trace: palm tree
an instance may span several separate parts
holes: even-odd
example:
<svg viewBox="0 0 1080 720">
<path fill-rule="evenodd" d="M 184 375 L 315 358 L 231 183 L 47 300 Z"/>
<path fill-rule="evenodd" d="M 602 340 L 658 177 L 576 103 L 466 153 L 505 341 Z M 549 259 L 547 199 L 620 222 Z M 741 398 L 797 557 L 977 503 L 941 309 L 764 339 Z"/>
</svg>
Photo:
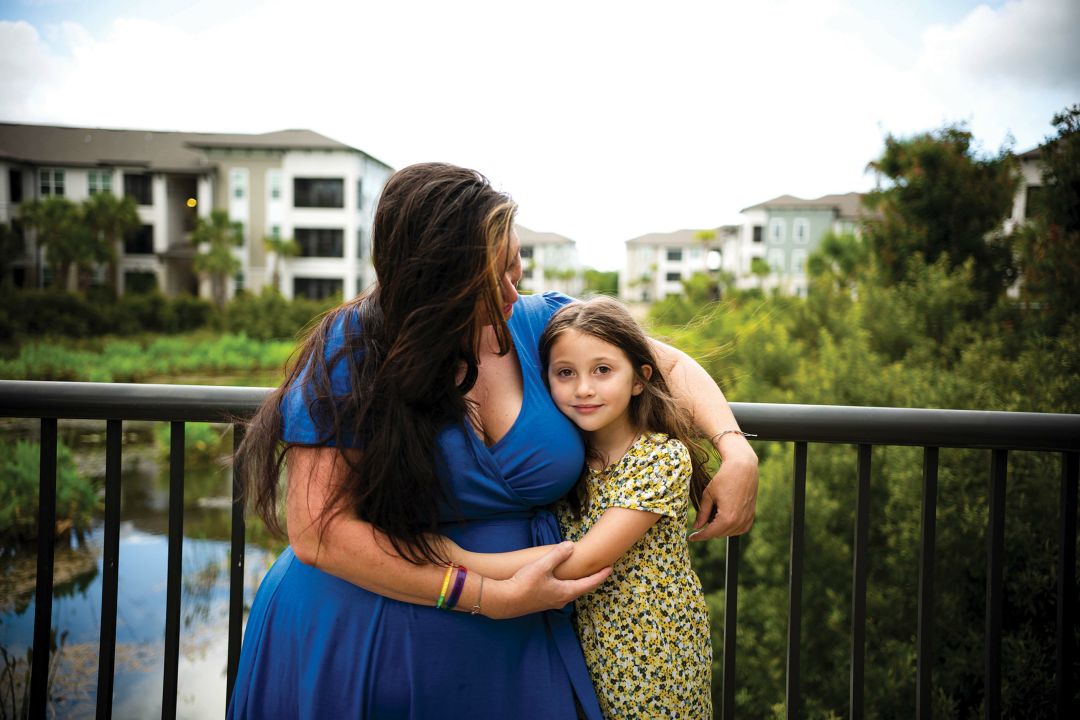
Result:
<svg viewBox="0 0 1080 720">
<path fill-rule="evenodd" d="M 298 242 L 291 238 L 282 238 L 276 235 L 263 237 L 264 248 L 272 254 L 272 267 L 271 280 L 273 289 L 280 293 L 280 273 L 283 260 L 288 257 L 294 257 L 300 254 L 301 248 Z"/>
<path fill-rule="evenodd" d="M 84 202 L 83 209 L 86 224 L 98 241 L 98 254 L 101 261 L 108 263 L 107 276 L 107 285 L 115 291 L 117 284 L 117 261 L 119 246 L 124 235 L 139 228 L 142 223 L 134 200 L 126 196 L 121 199 L 109 192 L 101 192 L 93 195 Z"/>
<path fill-rule="evenodd" d="M 62 196 L 51 196 L 24 204 L 20 214 L 25 226 L 36 231 L 36 241 L 39 247 L 44 248 L 46 256 L 54 268 L 53 286 L 60 289 L 66 282 L 69 290 L 73 290 L 70 274 L 71 267 L 92 262 L 96 254 L 92 247 L 93 240 L 84 223 L 80 207 Z"/>
<path fill-rule="evenodd" d="M 764 281 L 771 273 L 771 269 L 768 263 L 763 258 L 755 257 L 751 261 L 751 273 L 758 278 L 758 285 L 759 289 L 763 289 Z"/>
<path fill-rule="evenodd" d="M 233 254 L 233 248 L 243 245 L 243 225 L 230 220 L 227 211 L 218 209 L 211 212 L 209 218 L 199 218 L 190 240 L 200 251 L 194 259 L 193 267 L 196 272 L 208 274 L 211 280 L 212 294 L 215 303 L 220 307 L 225 307 L 228 278 L 240 270 L 242 264 Z"/>
</svg>

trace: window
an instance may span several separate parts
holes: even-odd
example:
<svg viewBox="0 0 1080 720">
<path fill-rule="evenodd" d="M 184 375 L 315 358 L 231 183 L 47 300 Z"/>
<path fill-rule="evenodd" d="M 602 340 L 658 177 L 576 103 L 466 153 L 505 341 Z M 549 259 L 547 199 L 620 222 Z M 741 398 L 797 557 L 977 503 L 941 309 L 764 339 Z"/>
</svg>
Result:
<svg viewBox="0 0 1080 720">
<path fill-rule="evenodd" d="M 520 248 L 520 259 L 525 260 L 532 259 L 534 256 L 534 250 L 533 246 L 529 245 L 522 245 Z"/>
<path fill-rule="evenodd" d="M 40 193 L 43 197 L 51 195 L 60 196 L 65 196 L 65 188 L 64 171 L 44 169 L 40 171 Z"/>
<path fill-rule="evenodd" d="M 791 264 L 793 274 L 805 274 L 806 270 L 807 250 L 797 249 L 792 251 Z"/>
<path fill-rule="evenodd" d="M 754 243 L 762 243 L 763 241 L 764 228 L 760 225 L 753 225 L 753 237 L 752 239 Z"/>
<path fill-rule="evenodd" d="M 358 178 L 356 188 L 356 201 L 357 209 L 359 210 L 363 209 L 363 180 Z"/>
<path fill-rule="evenodd" d="M 682 277 L 680 272 L 667 272 L 666 275 L 666 280 L 669 282 L 676 282 L 681 281 Z"/>
<path fill-rule="evenodd" d="M 768 257 L 768 263 L 770 270 L 774 273 L 782 273 L 784 269 L 784 251 L 781 249 L 770 249 Z"/>
<path fill-rule="evenodd" d="M 271 231 L 271 237 L 276 238 L 281 238 L 280 226 L 275 224 L 271 226 L 270 233 Z"/>
<path fill-rule="evenodd" d="M 774 219 L 770 221 L 769 238 L 772 243 L 780 243 L 784 241 L 785 230 L 784 221 L 781 219 Z"/>
<path fill-rule="evenodd" d="M 153 235 L 153 225 L 143 224 L 138 229 L 125 235 L 124 240 L 124 254 L 153 254 L 154 250 Z"/>
<path fill-rule="evenodd" d="M 271 200 L 277 200 L 281 198 L 282 180 L 282 174 L 278 171 L 273 171 L 268 174 L 269 193 Z"/>
<path fill-rule="evenodd" d="M 1034 217 L 1042 213 L 1044 199 L 1043 186 L 1035 185 L 1028 185 L 1025 191 L 1025 207 L 1024 218 L 1027 219 Z"/>
<path fill-rule="evenodd" d="M 357 246 L 356 255 L 357 259 L 363 259 L 367 253 L 367 250 L 365 246 L 364 233 L 363 228 L 358 228 L 357 231 L 356 242 Z"/>
<path fill-rule="evenodd" d="M 143 294 L 152 292 L 157 289 L 157 278 L 155 273 L 151 272 L 135 272 L 133 271 L 124 273 L 124 282 L 125 292 L 131 294 Z"/>
<path fill-rule="evenodd" d="M 666 252 L 666 257 L 667 261 L 672 262 L 678 262 L 682 261 L 682 248 L 669 248 Z"/>
<path fill-rule="evenodd" d="M 300 208 L 308 207 L 344 208 L 344 180 L 339 178 L 294 178 L 294 207 Z"/>
<path fill-rule="evenodd" d="M 809 238 L 809 224 L 806 218 L 796 218 L 793 222 L 793 236 L 794 242 L 804 244 L 808 242 Z"/>
<path fill-rule="evenodd" d="M 89 194 L 92 195 L 99 193 L 112 193 L 112 188 L 111 183 L 112 175 L 111 171 L 96 171 L 92 170 L 88 172 L 88 180 Z"/>
<path fill-rule="evenodd" d="M 234 199 L 242 199 L 246 197 L 247 193 L 247 173 L 245 169 L 241 168 L 237 168 L 230 171 L 230 178 L 231 194 Z"/>
<path fill-rule="evenodd" d="M 236 292 L 243 292 L 245 289 L 245 276 L 243 272 L 237 272 L 233 277 L 235 285 Z"/>
<path fill-rule="evenodd" d="M 295 298 L 304 298 L 320 300 L 335 294 L 343 294 L 343 280 L 339 278 L 310 278 L 296 277 L 293 282 L 293 294 Z"/>
<path fill-rule="evenodd" d="M 529 267 L 522 270 L 522 278 L 525 280 L 531 280 L 533 277 L 533 268 Z"/>
<path fill-rule="evenodd" d="M 152 205 L 151 176 L 146 174 L 130 174 L 124 173 L 124 195 L 130 197 L 139 205 L 146 206 Z"/>
<path fill-rule="evenodd" d="M 300 246 L 300 256 L 305 257 L 344 257 L 343 246 L 344 233 L 342 229 L 320 228 L 295 228 L 294 233 L 295 239 Z"/>
<path fill-rule="evenodd" d="M 23 191 L 23 180 L 21 170 L 13 169 L 9 169 L 9 199 L 11 203 L 18 203 L 22 201 Z"/>
</svg>

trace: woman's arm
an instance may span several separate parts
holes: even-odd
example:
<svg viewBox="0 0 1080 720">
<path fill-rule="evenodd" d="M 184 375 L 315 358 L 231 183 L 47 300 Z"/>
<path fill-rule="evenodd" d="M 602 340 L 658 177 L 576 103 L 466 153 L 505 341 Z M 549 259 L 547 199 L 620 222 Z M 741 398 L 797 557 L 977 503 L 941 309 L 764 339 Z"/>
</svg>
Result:
<svg viewBox="0 0 1080 720">
<path fill-rule="evenodd" d="M 433 564 L 414 564 L 396 553 L 387 537 L 369 524 L 342 513 L 322 525 L 319 518 L 332 489 L 346 478 L 347 463 L 337 449 L 293 447 L 288 452 L 289 481 L 287 499 L 287 518 L 290 543 L 300 561 L 380 595 L 407 602 L 434 606 L 446 568 Z M 560 608 L 575 598 L 596 588 L 609 575 L 610 567 L 578 580 L 560 580 L 553 575 L 553 568 L 574 553 L 573 543 L 563 543 L 553 547 L 540 558 L 522 567 L 506 580 L 491 579 L 484 583 L 482 601 L 480 597 L 480 573 L 468 573 L 457 609 L 468 610 L 479 603 L 483 615 L 492 618 L 509 618 L 543 610 Z"/>
<path fill-rule="evenodd" d="M 590 577 L 600 570 L 610 567 L 660 519 L 661 515 L 651 512 L 617 507 L 607 509 L 575 546 L 573 554 L 554 568 L 554 577 L 563 580 L 573 580 Z M 504 553 L 479 553 L 466 551 L 444 537 L 444 543 L 453 561 L 466 566 L 471 571 L 478 571 L 487 577 L 502 578 L 511 577 L 525 565 L 546 555 L 555 546 L 542 546 Z"/>
<path fill-rule="evenodd" d="M 729 433 L 713 443 L 722 461 L 720 468 L 704 491 L 690 540 L 702 540 L 745 533 L 752 525 L 756 509 L 756 497 L 758 485 L 758 459 L 749 443 L 740 435 Z M 670 386 L 680 404 L 690 412 L 698 429 L 705 437 L 713 438 L 724 430 L 738 430 L 739 426 L 720 388 L 702 367 L 686 353 L 653 339 L 652 346 Z"/>
</svg>

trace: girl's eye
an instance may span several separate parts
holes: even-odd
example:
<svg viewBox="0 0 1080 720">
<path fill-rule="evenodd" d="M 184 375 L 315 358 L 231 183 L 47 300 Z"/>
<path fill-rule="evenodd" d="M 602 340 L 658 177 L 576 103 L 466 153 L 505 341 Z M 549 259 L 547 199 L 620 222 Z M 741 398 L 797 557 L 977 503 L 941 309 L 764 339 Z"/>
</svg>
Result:
<svg viewBox="0 0 1080 720">
<path fill-rule="evenodd" d="M 606 374 L 612 371 L 609 366 L 598 366 L 595 371 L 599 374 Z"/>
<path fill-rule="evenodd" d="M 566 368 L 562 368 L 556 372 L 557 377 L 569 377 L 572 375 L 572 371 Z"/>
</svg>

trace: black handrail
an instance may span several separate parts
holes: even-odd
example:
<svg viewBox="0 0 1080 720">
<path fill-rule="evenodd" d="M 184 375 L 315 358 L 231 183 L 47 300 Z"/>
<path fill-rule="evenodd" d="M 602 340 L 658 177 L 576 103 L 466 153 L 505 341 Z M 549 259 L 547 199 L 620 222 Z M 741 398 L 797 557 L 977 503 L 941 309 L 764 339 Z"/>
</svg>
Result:
<svg viewBox="0 0 1080 720">
<path fill-rule="evenodd" d="M 765 440 L 795 442 L 786 698 L 788 717 L 799 717 L 800 640 L 807 443 L 841 443 L 858 445 L 858 486 L 853 563 L 850 716 L 863 717 L 866 569 L 871 449 L 875 444 L 925 447 L 919 577 L 917 660 L 917 716 L 930 718 L 934 559 L 938 447 L 991 449 L 985 655 L 986 718 L 1000 716 L 1001 619 L 1005 480 L 1009 450 L 1062 452 L 1060 540 L 1057 621 L 1057 706 L 1060 717 L 1073 711 L 1067 670 L 1073 663 L 1072 630 L 1076 618 L 1074 603 L 1078 452 L 1080 448 L 1080 415 L 954 410 L 731 403 L 741 427 Z M 105 572 L 102 607 L 101 672 L 112 670 L 115 645 L 115 588 L 121 420 L 169 421 L 171 428 L 168 612 L 166 639 L 166 669 L 162 717 L 175 715 L 179 576 L 183 512 L 182 508 L 184 422 L 234 422 L 251 414 L 271 391 L 265 388 L 79 383 L 0 380 L 0 417 L 40 418 L 42 422 L 39 527 L 49 527 L 55 522 L 56 419 L 99 419 L 108 421 Z M 52 544 L 40 541 L 31 694 L 31 716 L 45 714 L 52 587 Z M 242 617 L 243 521 L 234 467 L 227 688 L 230 694 L 235 680 Z M 735 715 L 735 616 L 740 542 L 732 537 L 727 544 L 722 703 L 724 718 Z M 110 716 L 112 678 L 99 678 L 98 718 Z M 234 443 L 238 442 L 244 427 L 234 423 Z"/>
</svg>

